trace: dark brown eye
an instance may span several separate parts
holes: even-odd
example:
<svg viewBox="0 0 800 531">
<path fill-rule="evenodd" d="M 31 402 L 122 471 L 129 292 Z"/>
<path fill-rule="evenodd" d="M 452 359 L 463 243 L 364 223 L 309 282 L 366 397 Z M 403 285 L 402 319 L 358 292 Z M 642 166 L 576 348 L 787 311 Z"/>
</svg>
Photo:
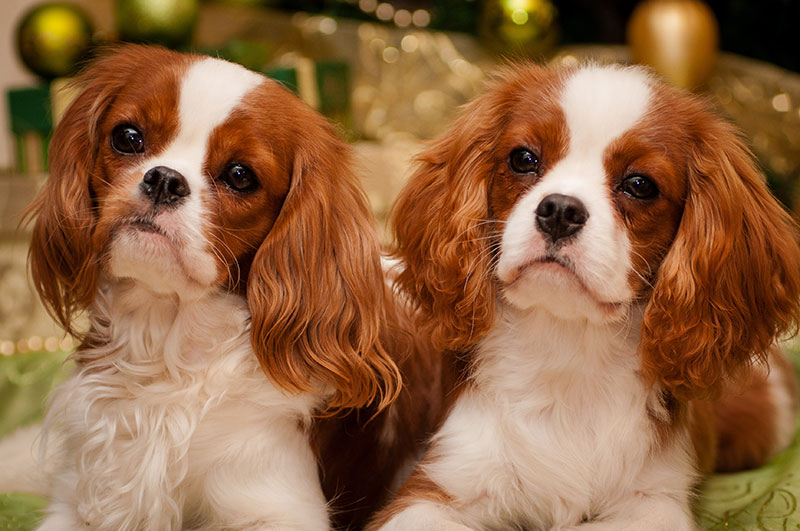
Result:
<svg viewBox="0 0 800 531">
<path fill-rule="evenodd" d="M 118 152 L 124 154 L 136 154 L 144 152 L 145 147 L 143 135 L 139 129 L 130 124 L 119 124 L 112 131 L 110 141 L 113 148 Z"/>
<path fill-rule="evenodd" d="M 509 157 L 509 165 L 515 173 L 524 174 L 537 173 L 539 166 L 539 159 L 533 152 L 527 149 L 521 148 L 512 151 Z"/>
<path fill-rule="evenodd" d="M 637 199 L 644 200 L 655 198 L 658 195 L 659 191 L 655 183 L 645 176 L 639 174 L 635 174 L 624 179 L 620 185 L 619 189 L 624 193 L 629 196 Z"/>
<path fill-rule="evenodd" d="M 244 193 L 249 193 L 255 191 L 259 186 L 258 181 L 253 171 L 248 167 L 242 164 L 235 163 L 226 167 L 221 174 L 219 178 L 227 187 L 237 192 Z"/>
</svg>

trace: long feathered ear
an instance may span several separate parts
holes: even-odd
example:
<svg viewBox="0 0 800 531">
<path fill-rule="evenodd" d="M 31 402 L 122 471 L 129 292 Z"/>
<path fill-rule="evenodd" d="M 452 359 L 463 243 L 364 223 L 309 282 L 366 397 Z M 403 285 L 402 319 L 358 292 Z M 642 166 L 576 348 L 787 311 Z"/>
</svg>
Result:
<svg viewBox="0 0 800 531">
<path fill-rule="evenodd" d="M 395 256 L 403 261 L 403 268 L 396 280 L 398 287 L 409 295 L 417 310 L 418 326 L 428 334 L 437 348 L 452 350 L 467 350 L 489 330 L 494 318 L 495 293 L 490 266 L 492 258 L 490 237 L 496 229 L 490 221 L 488 209 L 488 189 L 493 168 L 491 158 L 500 125 L 507 111 L 499 90 L 490 90 L 467 106 L 452 128 L 436 140 L 417 159 L 418 167 L 399 196 L 393 208 L 392 225 L 396 240 Z"/>
<path fill-rule="evenodd" d="M 73 316 L 90 304 L 95 294 L 100 261 L 92 242 L 95 219 L 91 185 L 91 178 L 98 147 L 96 128 L 115 91 L 115 83 L 107 76 L 100 75 L 100 67 L 91 69 L 78 81 L 85 86 L 56 127 L 49 150 L 49 176 L 42 189 L 26 213 L 26 219 L 35 219 L 29 256 L 29 263 L 34 284 L 42 300 L 50 313 L 69 333 L 76 334 L 72 326 Z"/>
<path fill-rule="evenodd" d="M 143 69 L 157 61 L 187 61 L 173 52 L 158 47 L 124 44 L 97 50 L 97 57 L 78 77 L 75 84 L 81 91 L 69 107 L 54 131 L 49 150 L 49 176 L 37 197 L 27 209 L 24 220 L 35 220 L 29 254 L 29 265 L 35 287 L 50 314 L 72 335 L 79 337 L 79 332 L 73 328 L 73 318 L 91 303 L 95 295 L 101 264 L 100 242 L 93 242 L 96 218 L 92 184 L 101 139 L 98 130 L 101 121 L 115 97 L 133 76 L 140 76 Z"/>
<path fill-rule="evenodd" d="M 800 294 L 800 254 L 795 223 L 770 193 L 749 152 L 732 128 L 715 117 L 705 116 L 705 128 L 698 136 L 688 169 L 688 194 L 682 219 L 674 242 L 659 270 L 652 298 L 645 313 L 641 346 L 644 370 L 649 377 L 679 397 L 688 398 L 714 396 L 726 378 L 739 376 L 752 362 L 765 360 L 767 351 L 775 340 L 797 331 Z"/>
<path fill-rule="evenodd" d="M 275 224 L 256 253 L 248 278 L 247 298 L 252 317 L 251 333 L 253 345 L 263 370 L 278 384 L 290 391 L 331 390 L 334 394 L 328 406 L 333 410 L 370 404 L 382 407 L 391 401 L 399 390 L 400 378 L 398 369 L 381 343 L 389 294 L 383 278 L 377 236 L 365 198 L 351 171 L 349 147 L 321 119 L 309 113 L 308 117 L 297 117 L 307 127 L 295 156 L 290 189 Z"/>
</svg>

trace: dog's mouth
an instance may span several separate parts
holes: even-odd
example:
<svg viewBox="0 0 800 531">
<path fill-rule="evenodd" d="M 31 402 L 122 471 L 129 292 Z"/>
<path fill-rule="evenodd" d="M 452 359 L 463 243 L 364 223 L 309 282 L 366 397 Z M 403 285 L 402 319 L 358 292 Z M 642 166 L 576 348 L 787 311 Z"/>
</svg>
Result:
<svg viewBox="0 0 800 531">
<path fill-rule="evenodd" d="M 567 269 L 574 274 L 574 267 L 571 261 L 567 258 L 562 257 L 552 254 L 547 254 L 542 258 L 534 261 L 531 263 L 554 263 L 559 265 Z"/>
<path fill-rule="evenodd" d="M 119 235 L 126 233 L 133 236 L 139 235 L 148 239 L 156 238 L 165 240 L 172 243 L 175 243 L 173 238 L 158 224 L 151 217 L 137 215 L 122 220 L 113 227 L 111 238 L 115 238 Z"/>
<path fill-rule="evenodd" d="M 153 220 L 145 218 L 136 218 L 129 220 L 126 224 L 130 227 L 143 232 L 149 232 L 164 235 L 164 232 L 155 224 Z"/>
<path fill-rule="evenodd" d="M 516 269 L 513 277 L 509 281 L 504 283 L 505 288 L 511 287 L 523 277 L 526 271 L 541 266 L 545 267 L 554 266 L 552 269 L 556 269 L 559 274 L 563 274 L 572 278 L 579 287 L 589 298 L 593 300 L 605 311 L 611 313 L 615 312 L 623 307 L 626 303 L 622 302 L 603 301 L 595 291 L 588 286 L 577 270 L 573 262 L 569 258 L 548 252 L 546 255 L 530 260 L 519 265 Z"/>
<path fill-rule="evenodd" d="M 577 273 L 573 263 L 567 258 L 550 253 L 545 255 L 528 261 L 521 264 L 517 267 L 513 276 L 509 281 L 505 282 L 505 286 L 510 286 L 517 282 L 523 275 L 526 270 L 541 264 L 553 264 L 559 266 L 567 273 L 574 277 L 583 285 L 583 282 Z"/>
</svg>

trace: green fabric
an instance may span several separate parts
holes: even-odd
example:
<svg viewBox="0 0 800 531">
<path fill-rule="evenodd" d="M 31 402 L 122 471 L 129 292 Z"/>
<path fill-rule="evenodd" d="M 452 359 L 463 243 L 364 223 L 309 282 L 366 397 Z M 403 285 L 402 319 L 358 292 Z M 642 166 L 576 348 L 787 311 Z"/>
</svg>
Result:
<svg viewBox="0 0 800 531">
<path fill-rule="evenodd" d="M 63 366 L 66 354 L 62 352 L 37 352 L 5 357 L 0 356 L 0 438 L 17 428 L 42 419 L 45 401 L 51 389 L 66 377 L 66 370 Z"/>
<path fill-rule="evenodd" d="M 796 438 L 791 448 L 763 467 L 756 470 L 732 474 L 714 476 L 707 481 L 702 490 L 702 497 L 696 511 L 699 520 L 705 528 L 713 530 L 777 530 L 800 529 L 800 515 L 797 502 L 800 495 L 800 441 Z"/>
<path fill-rule="evenodd" d="M 703 485 L 699 502 L 696 507 L 696 515 L 705 528 L 713 530 L 781 530 L 800 529 L 800 509 L 797 502 L 800 497 L 800 431 L 797 432 L 791 447 L 760 469 L 732 474 L 720 474 L 712 477 Z M 790 353 L 800 378 L 800 350 L 794 348 Z"/>
<path fill-rule="evenodd" d="M 697 517 L 705 528 L 715 530 L 765 530 L 770 531 L 800 529 L 800 508 L 797 503 L 800 496 L 800 437 L 796 437 L 791 447 L 762 468 L 741 473 L 712 476 L 702 487 L 696 509 Z M 44 399 L 51 388 L 65 377 L 68 369 L 62 367 L 64 353 L 36 353 L 0 358 L 0 437 L 18 427 L 42 418 Z M 0 494 L 0 531 L 30 530 L 34 528 L 46 504 L 45 499 L 23 494 Z M 795 353 L 796 366 L 800 367 L 800 354 Z"/>
<path fill-rule="evenodd" d="M 43 498 L 25 494 L 16 493 L 14 494 L 0 494 L 0 531 L 26 531 L 34 529 L 38 523 L 48 502 Z"/>
<path fill-rule="evenodd" d="M 6 357 L 0 356 L 0 439 L 17 428 L 42 419 L 44 411 L 45 400 L 51 390 L 66 377 L 70 367 L 64 364 L 66 354 L 62 352 L 35 352 Z M 47 502 L 44 498 L 25 494 L 15 493 L 13 494 L 0 494 L 0 531 L 25 531 L 34 529 L 42 515 Z"/>
</svg>

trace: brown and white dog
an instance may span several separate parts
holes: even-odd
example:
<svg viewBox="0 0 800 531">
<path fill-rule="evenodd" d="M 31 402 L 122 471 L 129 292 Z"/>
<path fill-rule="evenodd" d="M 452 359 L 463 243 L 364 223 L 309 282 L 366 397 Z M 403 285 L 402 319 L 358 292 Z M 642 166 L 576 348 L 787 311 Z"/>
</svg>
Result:
<svg viewBox="0 0 800 531">
<path fill-rule="evenodd" d="M 341 445 L 364 425 L 349 418 L 315 421 L 317 415 L 369 405 L 364 421 L 397 396 L 399 372 L 386 347 L 402 351 L 403 339 L 392 332 L 392 307 L 380 264 L 379 247 L 368 207 L 350 167 L 350 150 L 325 120 L 279 84 L 242 67 L 222 60 L 139 46 L 126 46 L 100 57 L 81 77 L 82 90 L 54 132 L 50 154 L 51 175 L 31 209 L 36 218 L 29 260 L 36 287 L 58 322 L 83 341 L 73 356 L 77 366 L 71 377 L 56 391 L 49 407 L 46 433 L 57 457 L 51 504 L 41 529 L 266 529 L 329 530 L 329 505 L 320 481 L 318 463 L 332 498 L 340 490 L 386 492 L 376 481 L 392 476 L 390 471 L 350 489 L 344 469 L 352 449 Z M 74 318 L 82 311 L 88 316 L 89 330 L 76 329 Z M 368 429 L 378 434 L 386 415 Z"/>
<path fill-rule="evenodd" d="M 775 342 L 797 328 L 800 287 L 796 225 L 769 192 L 750 155 L 732 127 L 713 114 L 699 99 L 660 84 L 641 69 L 593 65 L 558 71 L 525 64 L 506 67 L 452 127 L 419 157 L 419 168 L 399 197 L 393 222 L 401 266 L 397 286 L 416 308 L 418 329 L 458 366 L 462 379 L 448 396 L 450 410 L 424 457 L 393 502 L 372 520 L 371 529 L 684 530 L 695 528 L 689 504 L 701 473 L 759 465 L 787 445 L 793 435 L 797 409 L 793 374 Z"/>
</svg>

